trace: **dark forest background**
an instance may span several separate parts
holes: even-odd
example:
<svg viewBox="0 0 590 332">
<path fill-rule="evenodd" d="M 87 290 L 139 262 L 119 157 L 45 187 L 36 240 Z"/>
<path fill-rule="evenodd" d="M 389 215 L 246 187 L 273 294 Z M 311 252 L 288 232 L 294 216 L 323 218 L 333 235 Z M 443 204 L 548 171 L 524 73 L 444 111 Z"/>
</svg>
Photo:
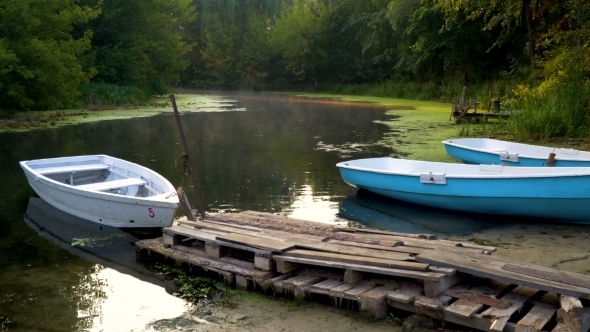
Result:
<svg viewBox="0 0 590 332">
<path fill-rule="evenodd" d="M 462 86 L 470 86 L 471 97 L 485 107 L 492 99 L 501 98 L 507 107 L 536 110 L 531 123 L 550 120 L 558 126 L 565 125 L 550 136 L 580 136 L 588 122 L 590 91 L 590 2 L 582 0 L 202 0 L 5 0 L 0 3 L 0 111 L 7 113 L 28 110 L 52 110 L 101 103 L 116 105 L 141 103 L 176 88 L 294 91 L 311 91 L 450 101 L 460 94 Z"/>
</svg>

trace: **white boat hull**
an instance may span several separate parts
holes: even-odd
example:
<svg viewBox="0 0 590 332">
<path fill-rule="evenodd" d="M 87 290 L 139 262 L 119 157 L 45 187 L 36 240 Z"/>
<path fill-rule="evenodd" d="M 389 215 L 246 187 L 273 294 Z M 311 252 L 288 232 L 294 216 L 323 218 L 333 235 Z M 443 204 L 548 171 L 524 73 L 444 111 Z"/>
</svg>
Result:
<svg viewBox="0 0 590 332">
<path fill-rule="evenodd" d="M 35 171 L 47 165 L 51 159 L 41 160 L 47 163 L 37 161 L 27 162 L 20 162 L 29 183 L 35 192 L 45 201 L 55 207 L 69 214 L 100 224 L 116 227 L 166 227 L 172 224 L 178 204 L 178 200 L 175 190 L 169 182 L 158 174 L 144 167 L 122 160 L 106 156 L 85 156 L 89 157 L 102 157 L 104 163 L 112 169 L 126 169 L 126 173 L 138 175 L 142 179 L 146 180 L 146 185 L 159 187 L 156 193 L 147 197 L 140 197 L 96 190 L 85 190 L 83 185 L 78 186 L 60 182 Z M 69 157 L 72 161 L 69 165 L 79 161 L 81 157 Z M 55 158 L 53 162 L 65 158 Z"/>
</svg>

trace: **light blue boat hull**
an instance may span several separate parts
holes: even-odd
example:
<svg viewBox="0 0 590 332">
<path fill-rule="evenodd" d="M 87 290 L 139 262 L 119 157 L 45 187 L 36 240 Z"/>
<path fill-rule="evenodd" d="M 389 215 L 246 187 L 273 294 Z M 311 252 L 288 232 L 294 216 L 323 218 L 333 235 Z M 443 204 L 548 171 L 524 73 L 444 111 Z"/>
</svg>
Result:
<svg viewBox="0 0 590 332">
<path fill-rule="evenodd" d="M 491 152 L 476 151 L 445 144 L 445 148 L 448 155 L 467 164 L 491 164 L 511 166 L 534 167 L 547 167 L 547 159 L 537 158 L 519 157 L 517 162 L 501 160 L 499 154 Z M 552 167 L 590 167 L 590 160 L 555 160 Z"/>
<path fill-rule="evenodd" d="M 590 175 L 554 177 L 492 178 L 446 178 L 446 185 L 422 183 L 418 177 L 414 175 L 388 174 L 340 167 L 340 171 L 344 181 L 353 186 L 396 199 L 423 205 L 446 209 L 489 214 L 527 216 L 579 222 L 590 223 Z"/>
</svg>

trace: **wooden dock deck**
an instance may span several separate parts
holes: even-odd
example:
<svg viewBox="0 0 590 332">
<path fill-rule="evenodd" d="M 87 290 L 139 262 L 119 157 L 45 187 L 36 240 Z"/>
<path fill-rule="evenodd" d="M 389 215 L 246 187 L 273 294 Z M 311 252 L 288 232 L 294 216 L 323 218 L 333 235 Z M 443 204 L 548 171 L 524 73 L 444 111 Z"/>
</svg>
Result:
<svg viewBox="0 0 590 332">
<path fill-rule="evenodd" d="M 243 290 L 255 290 L 293 297 L 297 300 L 327 297 L 336 305 L 348 305 L 379 319 L 386 317 L 391 307 L 484 331 L 528 332 L 537 331 L 561 331 L 586 332 L 590 326 L 590 276 L 496 258 L 494 247 L 438 239 L 431 234 L 409 234 L 358 228 L 340 227 L 252 211 L 240 213 L 208 216 L 202 221 L 181 220 L 178 225 L 164 229 L 162 238 L 138 241 L 135 246 L 139 255 L 172 259 L 178 264 L 187 264 L 220 274 L 227 284 Z"/>
</svg>

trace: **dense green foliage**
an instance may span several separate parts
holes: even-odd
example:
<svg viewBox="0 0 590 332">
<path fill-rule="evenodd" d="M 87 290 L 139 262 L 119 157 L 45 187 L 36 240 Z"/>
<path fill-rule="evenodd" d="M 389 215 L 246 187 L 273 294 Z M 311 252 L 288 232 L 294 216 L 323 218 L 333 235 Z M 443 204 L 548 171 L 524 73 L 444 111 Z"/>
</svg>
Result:
<svg viewBox="0 0 590 332">
<path fill-rule="evenodd" d="M 521 138 L 538 139 L 555 136 L 581 136 L 588 122 L 590 61 L 590 3 L 583 0 L 528 0 L 518 1 L 486 0 L 238 0 L 5 0 L 0 6 L 0 109 L 13 110 L 62 108 L 76 101 L 94 105 L 95 98 L 104 104 L 136 103 L 155 93 L 166 93 L 171 86 L 264 90 L 319 90 L 395 97 L 450 100 L 458 95 L 463 85 L 470 85 L 471 97 L 486 107 L 492 98 L 502 98 L 510 107 L 522 110 L 510 126 Z"/>
<path fill-rule="evenodd" d="M 98 12 L 88 7 L 80 7 L 75 0 L 53 0 L 49 1 L 33 0 L 3 0 L 0 4 L 0 108 L 17 109 L 45 108 L 56 109 L 69 105 L 78 95 L 78 85 L 89 80 L 91 73 L 83 69 L 80 56 L 90 48 L 92 32 L 88 30 L 81 31 L 75 36 L 73 32 L 75 25 L 87 22 L 97 17 Z"/>
</svg>

